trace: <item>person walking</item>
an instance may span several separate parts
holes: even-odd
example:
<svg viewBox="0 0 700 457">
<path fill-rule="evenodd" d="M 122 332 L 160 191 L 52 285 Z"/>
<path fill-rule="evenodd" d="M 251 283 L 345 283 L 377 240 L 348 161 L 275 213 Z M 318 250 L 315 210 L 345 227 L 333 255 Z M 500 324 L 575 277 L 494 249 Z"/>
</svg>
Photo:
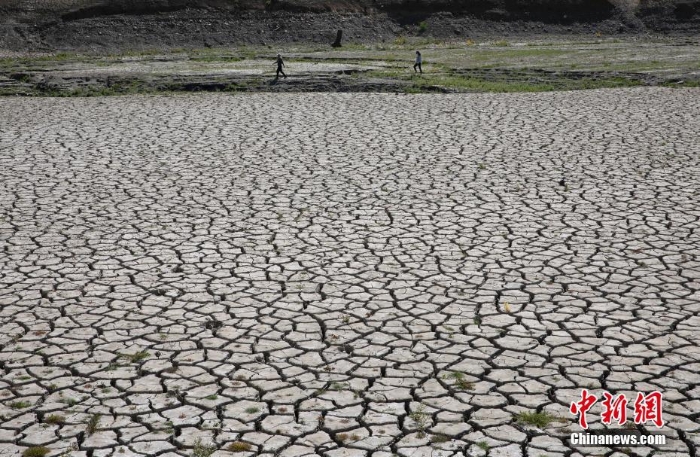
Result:
<svg viewBox="0 0 700 457">
<path fill-rule="evenodd" d="M 278 79 L 281 72 L 285 79 L 288 76 L 284 73 L 283 68 L 285 65 L 282 59 L 280 53 L 279 55 L 278 53 L 276 62 L 277 64 L 276 79 Z"/>
<path fill-rule="evenodd" d="M 414 72 L 417 72 L 419 69 L 421 74 L 422 74 L 422 56 L 420 52 L 416 50 L 416 57 L 414 67 Z"/>
</svg>

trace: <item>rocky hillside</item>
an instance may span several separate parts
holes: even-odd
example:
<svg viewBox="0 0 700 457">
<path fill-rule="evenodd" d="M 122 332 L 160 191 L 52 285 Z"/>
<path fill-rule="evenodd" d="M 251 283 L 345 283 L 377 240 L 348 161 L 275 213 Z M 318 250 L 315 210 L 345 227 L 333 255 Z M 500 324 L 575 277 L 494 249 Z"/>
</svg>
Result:
<svg viewBox="0 0 700 457">
<path fill-rule="evenodd" d="M 354 41 L 383 41 L 399 35 L 417 34 L 436 37 L 497 35 L 553 33 L 694 33 L 700 30 L 700 0 L 0 0 L 0 49 L 23 50 L 125 48 L 169 46 L 205 46 L 238 43 L 267 43 L 297 41 L 328 42 L 340 27 L 346 32 L 346 39 Z"/>
</svg>

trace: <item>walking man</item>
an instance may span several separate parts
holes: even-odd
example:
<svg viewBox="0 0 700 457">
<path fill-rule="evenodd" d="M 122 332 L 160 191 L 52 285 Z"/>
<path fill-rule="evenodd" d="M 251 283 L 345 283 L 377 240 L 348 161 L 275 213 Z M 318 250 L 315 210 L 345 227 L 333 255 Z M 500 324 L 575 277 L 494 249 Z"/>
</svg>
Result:
<svg viewBox="0 0 700 457">
<path fill-rule="evenodd" d="M 285 79 L 288 76 L 284 73 L 283 68 L 285 65 L 282 59 L 280 53 L 279 55 L 278 53 L 276 62 L 277 64 L 276 79 L 278 79 L 281 72 Z"/>
<path fill-rule="evenodd" d="M 414 67 L 414 72 L 417 72 L 419 69 L 421 74 L 422 74 L 422 57 L 420 52 L 418 51 L 416 51 L 416 57 Z"/>
</svg>

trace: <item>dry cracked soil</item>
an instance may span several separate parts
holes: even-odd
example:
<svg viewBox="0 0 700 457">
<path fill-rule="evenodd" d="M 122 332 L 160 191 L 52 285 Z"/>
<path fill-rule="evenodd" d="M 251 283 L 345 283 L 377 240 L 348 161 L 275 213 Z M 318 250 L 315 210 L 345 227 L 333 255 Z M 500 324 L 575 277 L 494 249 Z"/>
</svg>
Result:
<svg viewBox="0 0 700 457">
<path fill-rule="evenodd" d="M 136 96 L 101 98 L 0 98 L 0 455 L 69 456 L 395 456 L 692 456 L 700 444 L 700 292 L 700 100 L 698 89 L 633 88 L 536 94 L 291 94 Z M 645 423 L 628 429 L 667 435 L 666 445 L 634 448 L 576 447 L 568 439 L 579 427 L 569 408 L 584 387 L 597 395 L 662 391 L 664 428 Z M 602 429 L 600 402 L 587 414 L 592 429 Z"/>
</svg>

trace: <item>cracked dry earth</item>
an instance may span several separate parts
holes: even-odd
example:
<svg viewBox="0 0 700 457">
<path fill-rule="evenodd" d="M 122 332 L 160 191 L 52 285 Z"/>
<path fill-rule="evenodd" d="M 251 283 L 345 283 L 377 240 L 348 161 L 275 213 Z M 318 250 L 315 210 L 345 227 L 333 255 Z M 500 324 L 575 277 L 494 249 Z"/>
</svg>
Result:
<svg viewBox="0 0 700 457">
<path fill-rule="evenodd" d="M 700 92 L 650 88 L 514 95 L 271 94 L 0 100 L 0 456 L 19 455 L 31 447 L 46 446 L 51 455 L 92 456 L 407 456 L 689 456 L 700 447 L 700 204 Z M 638 430 L 667 434 L 667 445 L 621 449 L 571 446 L 569 433 L 581 431 L 568 405 L 580 399 L 581 388 L 619 393 L 663 391 L 665 426 L 639 425 Z M 546 412 L 556 420 L 537 426 L 516 419 L 520 413 Z M 601 428 L 600 401 L 587 416 L 592 428 Z"/>
</svg>

